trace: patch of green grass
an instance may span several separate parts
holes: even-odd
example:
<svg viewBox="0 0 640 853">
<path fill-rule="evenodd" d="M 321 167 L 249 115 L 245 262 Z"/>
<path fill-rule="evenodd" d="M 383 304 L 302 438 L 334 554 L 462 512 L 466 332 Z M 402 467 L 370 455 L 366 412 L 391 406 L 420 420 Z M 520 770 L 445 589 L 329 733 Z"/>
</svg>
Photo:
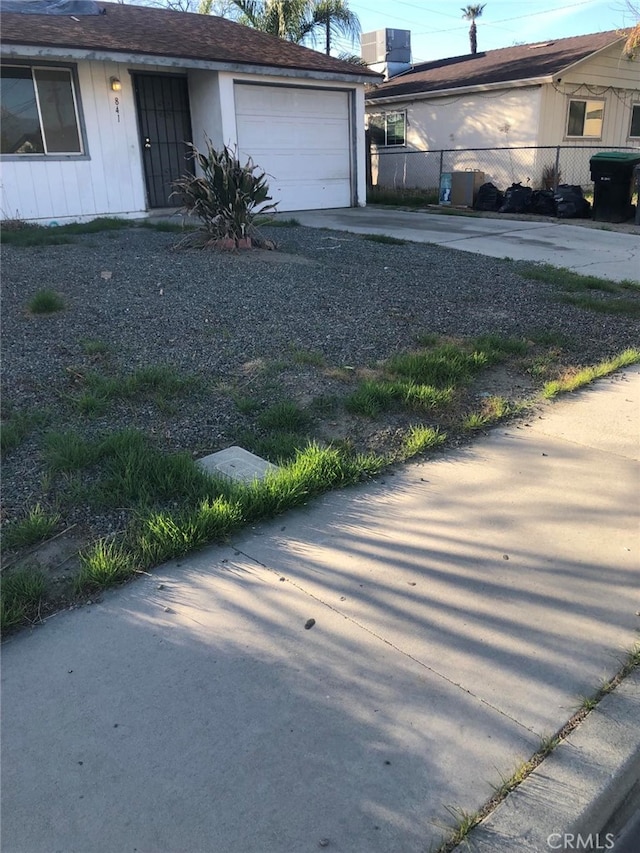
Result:
<svg viewBox="0 0 640 853">
<path fill-rule="evenodd" d="M 175 499 L 177 495 L 184 501 L 198 499 L 208 494 L 210 478 L 195 463 L 188 453 L 165 454 L 153 447 L 147 436 L 135 430 L 124 430 L 108 435 L 98 446 L 100 465 L 100 479 L 93 489 L 92 500 L 97 506 L 150 506 L 165 501 Z"/>
<path fill-rule="evenodd" d="M 543 389 L 543 396 L 547 399 L 552 399 L 561 393 L 567 393 L 578 389 L 623 367 L 640 362 L 640 349 L 634 348 L 629 348 L 614 358 L 603 361 L 596 365 L 586 367 L 580 370 L 568 372 L 562 378 L 546 383 Z"/>
<path fill-rule="evenodd" d="M 136 545 L 136 551 L 143 565 L 151 567 L 163 562 L 183 555 L 207 543 L 222 540 L 242 524 L 242 510 L 238 502 L 222 496 L 205 499 L 194 508 L 185 510 L 175 515 L 165 512 L 153 512 L 143 519 L 138 530 Z"/>
<path fill-rule="evenodd" d="M 323 353 L 313 350 L 304 350 L 294 345 L 290 345 L 293 360 L 295 364 L 322 367 L 325 363 L 325 359 Z"/>
<path fill-rule="evenodd" d="M 363 235 L 363 239 L 373 242 L 389 245 L 405 245 L 408 241 L 403 239 L 397 238 L 390 235 L 372 233 Z"/>
<path fill-rule="evenodd" d="M 257 418 L 257 422 L 260 427 L 266 430 L 270 430 L 295 433 L 299 433 L 307 429 L 310 421 L 309 414 L 294 403 L 285 401 L 286 402 L 277 403 L 262 412 Z"/>
<path fill-rule="evenodd" d="M 9 548 L 26 547 L 45 540 L 49 537 L 60 521 L 60 515 L 48 512 L 38 503 L 29 510 L 26 517 L 7 526 L 2 534 L 5 546 Z"/>
<path fill-rule="evenodd" d="M 82 593 L 91 589 L 108 587 L 122 582 L 129 578 L 135 571 L 135 563 L 134 556 L 127 548 L 105 540 L 100 540 L 88 550 L 80 554 L 80 570 L 74 581 L 74 588 L 77 593 Z"/>
<path fill-rule="evenodd" d="M 34 618 L 46 591 L 46 581 L 43 573 L 31 568 L 23 568 L 3 574 L 0 590 L 0 629 L 4 631 L 17 626 L 25 620 Z"/>
<path fill-rule="evenodd" d="M 391 383 L 372 380 L 368 380 L 360 384 L 359 388 L 345 399 L 345 406 L 348 412 L 373 418 L 391 408 L 396 397 L 394 389 Z"/>
<path fill-rule="evenodd" d="M 79 343 L 84 354 L 92 356 L 105 354 L 110 351 L 110 346 L 103 341 L 98 339 L 88 339 L 81 339 Z"/>
<path fill-rule="evenodd" d="M 428 449 L 441 445 L 446 439 L 446 434 L 441 432 L 438 428 L 434 428 L 421 425 L 411 425 L 403 437 L 402 446 L 402 451 L 403 458 L 408 459 L 421 453 Z"/>
<path fill-rule="evenodd" d="M 93 371 L 86 373 L 84 377 L 85 391 L 71 399 L 78 412 L 88 415 L 102 414 L 106 411 L 109 402 L 115 399 L 151 399 L 162 411 L 171 411 L 174 405 L 171 398 L 183 393 L 196 384 L 195 378 L 182 376 L 172 368 L 167 366 L 148 366 L 137 370 L 128 375 L 112 376 Z"/>
<path fill-rule="evenodd" d="M 66 244 L 74 242 L 73 236 L 78 235 L 95 233 L 128 227 L 132 224 L 127 220 L 111 217 L 102 217 L 83 223 L 78 222 L 54 226 L 44 226 L 32 223 L 22 223 L 20 227 L 9 229 L 3 228 L 0 233 L 0 241 L 4 243 L 23 247 L 46 246 Z"/>
<path fill-rule="evenodd" d="M 580 274 L 566 268 L 558 267 L 548 264 L 521 264 L 518 270 L 523 277 L 552 284 L 568 292 L 595 290 L 612 293 L 616 292 L 621 285 L 609 280 L 600 277 Z M 632 284 L 630 281 L 625 284 Z"/>
<path fill-rule="evenodd" d="M 233 395 L 234 402 L 239 412 L 249 416 L 255 413 L 260 407 L 260 402 L 254 398 Z"/>
<path fill-rule="evenodd" d="M 349 412 L 373 418 L 399 404 L 415 410 L 425 411 L 446 405 L 451 402 L 453 395 L 452 388 L 436 388 L 431 385 L 422 384 L 409 380 L 396 380 L 390 381 L 368 380 L 360 384 L 357 390 L 346 398 L 345 405 Z"/>
<path fill-rule="evenodd" d="M 467 382 L 476 371 L 487 365 L 489 360 L 486 354 L 481 352 L 469 353 L 452 344 L 444 344 L 427 351 L 403 353 L 392 357 L 386 365 L 391 373 L 401 376 L 418 384 L 433 386 L 440 389 L 454 387 Z"/>
<path fill-rule="evenodd" d="M 566 334 L 554 330 L 544 329 L 534 329 L 529 332 L 527 336 L 533 343 L 545 346 L 563 348 L 572 343 Z"/>
<path fill-rule="evenodd" d="M 280 465 L 286 464 L 291 461 L 302 447 L 306 445 L 307 441 L 299 432 L 276 431 L 271 432 L 268 436 L 262 436 L 248 431 L 241 433 L 238 437 L 238 443 L 251 452 L 275 464 Z"/>
<path fill-rule="evenodd" d="M 48 314 L 60 311 L 65 308 L 65 303 L 61 296 L 54 291 L 49 289 L 44 289 L 37 292 L 30 300 L 28 304 L 29 311 L 33 314 Z"/>
<path fill-rule="evenodd" d="M 256 226 L 283 227 L 297 227 L 301 226 L 301 222 L 297 218 L 293 217 L 283 219 L 277 218 L 261 217 L 257 217 L 254 223 Z"/>
<path fill-rule="evenodd" d="M 505 398 L 498 396 L 492 396 L 483 401 L 483 405 L 479 411 L 469 413 L 463 420 L 463 428 L 468 431 L 475 431 L 496 423 L 513 413 L 514 408 Z"/>
<path fill-rule="evenodd" d="M 144 220 L 136 220 L 134 225 L 139 228 L 143 228 L 160 232 L 173 233 L 188 231 L 193 231 L 197 230 L 198 226 L 194 224 L 173 222 L 161 220 L 146 219 Z"/>
<path fill-rule="evenodd" d="M 599 299 L 583 294 L 562 293 L 556 298 L 562 302 L 574 305 L 577 307 L 601 313 L 626 316 L 634 318 L 640 316 L 640 300 L 638 299 L 619 297 L 612 297 L 604 299 Z"/>
<path fill-rule="evenodd" d="M 496 334 L 487 334 L 477 338 L 474 345 L 475 351 L 485 352 L 488 356 L 492 364 L 508 356 L 522 356 L 526 354 L 528 350 L 528 345 L 525 340 L 518 338 L 506 338 Z"/>
<path fill-rule="evenodd" d="M 99 460 L 101 453 L 100 442 L 86 440 L 76 433 L 70 431 L 62 432 L 55 431 L 47 434 L 44 439 L 43 455 L 48 469 L 53 473 L 78 471 L 89 467 Z"/>
<path fill-rule="evenodd" d="M 15 411 L 4 403 L 5 413 L 0 428 L 0 452 L 3 458 L 10 451 L 19 446 L 35 427 L 43 425 L 49 419 L 49 413 L 43 410 L 38 412 L 29 410 Z"/>
<path fill-rule="evenodd" d="M 427 349 L 436 346 L 440 340 L 440 336 L 434 333 L 422 333 L 416 336 L 416 343 L 423 348 Z"/>
</svg>

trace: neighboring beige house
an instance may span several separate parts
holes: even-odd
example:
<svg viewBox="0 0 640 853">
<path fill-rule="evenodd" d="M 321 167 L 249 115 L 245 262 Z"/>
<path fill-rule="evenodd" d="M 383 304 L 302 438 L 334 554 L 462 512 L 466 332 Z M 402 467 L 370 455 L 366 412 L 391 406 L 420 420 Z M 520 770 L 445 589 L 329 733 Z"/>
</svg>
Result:
<svg viewBox="0 0 640 853">
<path fill-rule="evenodd" d="M 1 157 L 0 218 L 20 218 L 48 223 L 104 216 L 137 216 L 178 203 L 171 198 L 172 182 L 190 168 L 188 142 L 203 147 L 208 136 L 216 147 L 237 146 L 242 158 L 249 156 L 268 174 L 271 194 L 281 210 L 346 207 L 365 204 L 365 146 L 363 120 L 365 83 L 380 79 L 374 72 L 218 17 L 92 0 L 32 0 L 28 3 L 2 0 L 2 63 L 0 71 Z"/>
<path fill-rule="evenodd" d="M 367 91 L 366 111 L 374 149 L 373 182 L 386 186 L 437 186 L 439 171 L 481 169 L 487 178 L 504 187 L 516 180 L 538 188 L 543 182 L 543 169 L 555 166 L 558 155 L 562 182 L 589 183 L 589 158 L 597 151 L 620 147 L 640 148 L 640 57 L 630 58 L 623 54 L 625 35 L 613 31 L 534 44 L 522 45 L 416 65 Z M 432 156 L 410 154 L 416 151 L 443 152 Z M 472 151 L 468 149 L 513 149 L 508 151 Z"/>
</svg>

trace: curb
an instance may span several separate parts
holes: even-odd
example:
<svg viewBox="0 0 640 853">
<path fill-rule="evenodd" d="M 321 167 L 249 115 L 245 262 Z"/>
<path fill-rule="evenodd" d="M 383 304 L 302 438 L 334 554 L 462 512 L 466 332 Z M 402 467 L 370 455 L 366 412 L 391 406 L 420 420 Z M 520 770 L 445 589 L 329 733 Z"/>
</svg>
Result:
<svg viewBox="0 0 640 853">
<path fill-rule="evenodd" d="M 471 853 L 542 853 L 576 850 L 615 850 L 616 837 L 640 806 L 640 667 L 636 667 L 585 719 L 489 816 L 470 832 L 455 851 Z"/>
</svg>

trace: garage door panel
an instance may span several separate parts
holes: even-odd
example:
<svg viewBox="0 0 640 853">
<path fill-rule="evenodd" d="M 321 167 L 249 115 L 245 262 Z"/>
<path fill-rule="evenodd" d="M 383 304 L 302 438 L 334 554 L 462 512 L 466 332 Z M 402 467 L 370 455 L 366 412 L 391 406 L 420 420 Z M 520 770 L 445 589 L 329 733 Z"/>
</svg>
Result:
<svg viewBox="0 0 640 853">
<path fill-rule="evenodd" d="M 258 167 L 268 174 L 271 194 L 281 210 L 306 209 L 347 206 L 351 204 L 351 177 L 349 97 L 347 92 L 297 88 L 254 86 L 236 83 L 235 91 L 238 146 L 241 156 L 250 156 Z"/>
</svg>

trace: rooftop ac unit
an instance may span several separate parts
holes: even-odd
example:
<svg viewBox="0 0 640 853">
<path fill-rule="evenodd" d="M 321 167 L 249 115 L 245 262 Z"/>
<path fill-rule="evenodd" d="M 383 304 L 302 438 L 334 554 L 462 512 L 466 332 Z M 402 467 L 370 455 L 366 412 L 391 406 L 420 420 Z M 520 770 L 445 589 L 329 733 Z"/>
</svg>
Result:
<svg viewBox="0 0 640 853">
<path fill-rule="evenodd" d="M 387 29 L 382 29 L 361 35 L 361 55 L 365 63 L 370 64 L 384 62 L 409 64 L 411 60 L 411 35 L 409 30 Z"/>
</svg>

